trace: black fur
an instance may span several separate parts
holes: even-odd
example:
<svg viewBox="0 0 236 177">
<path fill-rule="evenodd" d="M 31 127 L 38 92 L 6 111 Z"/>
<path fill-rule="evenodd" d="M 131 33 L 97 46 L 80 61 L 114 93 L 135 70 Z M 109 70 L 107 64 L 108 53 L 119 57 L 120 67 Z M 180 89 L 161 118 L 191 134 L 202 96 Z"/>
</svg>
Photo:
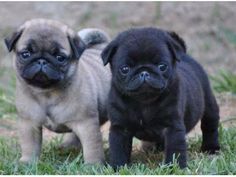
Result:
<svg viewBox="0 0 236 177">
<path fill-rule="evenodd" d="M 111 125 L 109 138 L 110 150 L 110 164 L 115 168 L 130 162 L 131 149 L 132 145 L 132 138 L 136 137 L 143 140 L 153 141 L 157 143 L 166 143 L 159 145 L 165 147 L 165 163 L 172 163 L 174 153 L 181 168 L 183 168 L 187 166 L 186 143 L 185 136 L 197 123 L 201 118 L 201 126 L 203 134 L 202 150 L 207 152 L 214 153 L 219 150 L 218 133 L 219 109 L 210 87 L 207 75 L 200 65 L 186 53 L 186 47 L 184 41 L 177 34 L 168 32 L 154 28 L 140 28 L 126 31 L 118 35 L 103 51 L 102 56 L 105 65 L 110 61 L 112 72 L 112 86 L 110 92 L 108 108 Z M 129 65 L 130 69 L 127 75 L 121 73 L 120 68 L 125 65 Z M 160 72 L 160 63 L 165 63 L 168 67 L 166 71 Z M 142 73 L 150 73 L 143 77 Z"/>
</svg>

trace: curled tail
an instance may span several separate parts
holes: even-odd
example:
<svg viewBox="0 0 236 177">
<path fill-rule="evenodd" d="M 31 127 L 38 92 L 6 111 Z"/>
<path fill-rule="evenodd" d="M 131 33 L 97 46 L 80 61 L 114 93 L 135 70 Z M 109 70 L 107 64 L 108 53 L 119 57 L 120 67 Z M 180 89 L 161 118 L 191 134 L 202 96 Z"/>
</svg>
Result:
<svg viewBox="0 0 236 177">
<path fill-rule="evenodd" d="M 93 28 L 86 28 L 81 30 L 76 34 L 78 34 L 88 48 L 93 47 L 95 45 L 106 43 L 108 43 L 110 39 L 110 38 L 107 33 L 99 29 Z"/>
</svg>

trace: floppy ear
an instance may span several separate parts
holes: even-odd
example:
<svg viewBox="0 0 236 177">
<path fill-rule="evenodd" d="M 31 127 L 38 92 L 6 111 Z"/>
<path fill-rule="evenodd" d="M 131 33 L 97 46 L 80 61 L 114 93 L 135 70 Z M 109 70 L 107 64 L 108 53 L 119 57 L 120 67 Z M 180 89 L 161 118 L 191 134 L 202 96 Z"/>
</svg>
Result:
<svg viewBox="0 0 236 177">
<path fill-rule="evenodd" d="M 169 50 L 170 50 L 177 61 L 180 61 L 181 59 L 181 55 L 184 53 L 186 53 L 186 46 L 184 40 L 180 37 L 174 32 L 168 32 L 169 38 L 168 42 L 168 46 Z"/>
<path fill-rule="evenodd" d="M 114 40 L 108 44 L 106 48 L 102 51 L 101 56 L 101 57 L 103 61 L 104 66 L 108 64 L 109 63 L 116 52 L 118 45 L 117 40 Z"/>
<path fill-rule="evenodd" d="M 23 29 L 19 29 L 21 30 L 18 30 L 14 32 L 13 33 L 12 35 L 4 39 L 5 43 L 6 46 L 9 52 L 11 52 L 15 46 L 16 43 L 20 37 L 23 31 Z"/>
<path fill-rule="evenodd" d="M 80 37 L 76 35 L 75 34 L 73 38 L 71 35 L 68 35 L 68 39 L 73 53 L 73 56 L 77 59 L 79 59 L 82 54 L 86 48 L 86 46 Z"/>
</svg>

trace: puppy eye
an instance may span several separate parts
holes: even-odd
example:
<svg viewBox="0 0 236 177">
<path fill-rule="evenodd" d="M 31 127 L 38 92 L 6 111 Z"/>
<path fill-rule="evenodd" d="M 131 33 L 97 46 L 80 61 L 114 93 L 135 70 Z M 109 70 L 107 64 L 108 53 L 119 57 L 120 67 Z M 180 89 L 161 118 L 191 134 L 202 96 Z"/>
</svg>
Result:
<svg viewBox="0 0 236 177">
<path fill-rule="evenodd" d="M 163 72 L 167 70 L 168 66 L 165 64 L 159 64 L 158 67 L 161 72 Z"/>
<path fill-rule="evenodd" d="M 56 58 L 58 61 L 62 63 L 65 62 L 66 58 L 65 56 L 57 55 Z"/>
<path fill-rule="evenodd" d="M 121 73 L 125 75 L 129 73 L 130 69 L 130 67 L 126 65 L 124 67 L 123 65 L 120 69 Z"/>
<path fill-rule="evenodd" d="M 20 53 L 21 58 L 26 59 L 30 57 L 31 56 L 31 52 L 27 50 Z"/>
</svg>

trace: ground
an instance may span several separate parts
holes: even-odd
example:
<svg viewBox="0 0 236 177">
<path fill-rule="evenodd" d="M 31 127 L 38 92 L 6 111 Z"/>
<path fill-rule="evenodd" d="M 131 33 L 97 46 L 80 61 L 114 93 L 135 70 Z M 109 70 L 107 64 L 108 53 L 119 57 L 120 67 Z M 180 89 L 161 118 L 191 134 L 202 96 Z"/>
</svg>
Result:
<svg viewBox="0 0 236 177">
<path fill-rule="evenodd" d="M 2 42 L 0 44 L 0 120 L 0 157 L 6 160 L 0 162 L 0 174 L 98 174 L 113 174 L 112 169 L 93 169 L 83 166 L 81 156 L 76 158 L 77 153 L 72 152 L 72 156 L 68 158 L 69 152 L 62 152 L 56 149 L 60 137 L 46 130 L 44 132 L 45 141 L 44 146 L 44 151 L 41 164 L 30 167 L 26 167 L 18 166 L 17 160 L 19 156 L 19 149 L 17 139 L 17 135 L 16 111 L 14 107 L 14 94 L 15 82 L 14 73 L 12 67 L 12 54 L 8 53 L 3 42 L 3 38 L 7 36 L 26 20 L 33 18 L 50 18 L 61 21 L 68 25 L 75 30 L 79 30 L 83 28 L 92 27 L 100 28 L 108 32 L 111 37 L 128 28 L 142 26 L 152 26 L 177 32 L 186 42 L 189 53 L 201 63 L 211 77 L 217 75 L 220 70 L 225 70 L 236 74 L 236 28 L 235 24 L 236 14 L 236 2 L 138 2 L 0 2 L 0 38 Z M 219 93 L 215 92 L 220 107 L 221 125 L 222 125 L 221 134 L 223 150 L 220 156 L 209 157 L 204 154 L 200 154 L 198 150 L 200 145 L 200 133 L 199 124 L 190 134 L 190 168 L 183 172 L 179 169 L 173 172 L 175 174 L 236 174 L 235 169 L 236 160 L 233 150 L 235 151 L 236 145 L 233 141 L 236 133 L 233 128 L 227 129 L 230 126 L 234 126 L 236 113 L 236 96 L 232 93 Z M 132 166 L 130 169 L 123 168 L 119 174 L 172 174 L 165 166 L 158 166 L 152 161 L 161 161 L 163 154 L 156 154 L 152 153 L 148 154 L 148 158 L 135 147 L 134 161 L 140 161 L 145 163 Z M 108 125 L 103 128 L 105 142 L 107 138 Z M 14 167 L 8 164 L 14 160 Z M 46 158 L 49 153 L 50 157 Z"/>
</svg>

